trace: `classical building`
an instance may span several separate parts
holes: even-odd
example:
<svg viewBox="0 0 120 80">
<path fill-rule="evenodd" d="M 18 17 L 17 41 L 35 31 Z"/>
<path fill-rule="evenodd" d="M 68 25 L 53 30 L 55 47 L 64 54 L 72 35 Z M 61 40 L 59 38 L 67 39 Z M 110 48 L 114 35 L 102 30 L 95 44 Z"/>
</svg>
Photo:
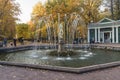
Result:
<svg viewBox="0 0 120 80">
<path fill-rule="evenodd" d="M 117 20 L 117 21 L 106 18 L 103 19 L 96 23 L 91 23 L 88 27 L 88 43 L 94 42 L 97 43 L 97 42 L 102 43 L 120 43 L 120 20 Z"/>
</svg>

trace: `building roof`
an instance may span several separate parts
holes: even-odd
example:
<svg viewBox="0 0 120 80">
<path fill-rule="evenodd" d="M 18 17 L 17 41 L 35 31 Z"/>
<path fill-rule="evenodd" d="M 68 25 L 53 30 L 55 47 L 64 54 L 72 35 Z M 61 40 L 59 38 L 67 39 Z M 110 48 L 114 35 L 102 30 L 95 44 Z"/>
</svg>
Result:
<svg viewBox="0 0 120 80">
<path fill-rule="evenodd" d="M 88 28 L 95 28 L 99 27 L 100 28 L 104 28 L 116 26 L 120 26 L 120 20 L 117 20 L 117 21 L 107 18 L 103 18 L 103 19 L 96 23 L 92 23 L 88 25 Z"/>
<path fill-rule="evenodd" d="M 103 19 L 98 22 L 98 23 L 102 23 L 111 22 L 116 21 L 108 18 L 103 18 Z"/>
</svg>

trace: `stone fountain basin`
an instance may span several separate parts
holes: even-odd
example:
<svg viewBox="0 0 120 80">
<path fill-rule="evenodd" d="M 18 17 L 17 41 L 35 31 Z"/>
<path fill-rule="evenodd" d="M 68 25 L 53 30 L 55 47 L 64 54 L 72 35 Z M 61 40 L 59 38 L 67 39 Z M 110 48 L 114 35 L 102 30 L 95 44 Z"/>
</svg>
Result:
<svg viewBox="0 0 120 80">
<path fill-rule="evenodd" d="M 103 64 L 94 65 L 85 67 L 78 68 L 64 67 L 55 66 L 47 65 L 39 65 L 31 64 L 17 63 L 12 62 L 0 61 L 0 65 L 13 66 L 20 67 L 24 67 L 38 69 L 48 70 L 55 71 L 64 72 L 77 73 L 78 74 L 92 71 L 104 69 L 113 67 L 120 66 L 120 61 L 113 62 L 109 63 Z"/>
<path fill-rule="evenodd" d="M 0 61 L 0 65 L 12 66 L 21 67 L 25 67 L 37 69 L 49 70 L 54 71 L 66 72 L 77 73 L 83 73 L 97 70 L 109 68 L 113 67 L 120 66 L 120 61 L 110 62 L 111 63 L 100 64 L 89 66 L 77 68 L 67 67 L 54 66 L 48 65 L 44 65 L 30 64 L 22 63 L 14 62 L 4 61 Z M 33 46 L 31 45 L 27 46 L 21 46 L 17 47 L 5 48 L 1 48 L 0 51 L 1 53 L 5 52 L 6 53 L 14 52 L 18 51 L 29 50 L 33 49 Z M 46 46 L 40 46 L 40 48 L 45 48 Z M 47 46 L 47 48 L 51 48 L 53 47 L 49 47 Z"/>
</svg>

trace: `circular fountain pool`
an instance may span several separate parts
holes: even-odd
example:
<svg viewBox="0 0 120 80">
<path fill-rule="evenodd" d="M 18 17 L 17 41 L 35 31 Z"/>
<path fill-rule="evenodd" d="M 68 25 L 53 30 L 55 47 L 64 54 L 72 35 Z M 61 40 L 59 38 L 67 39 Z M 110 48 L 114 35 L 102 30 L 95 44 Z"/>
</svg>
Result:
<svg viewBox="0 0 120 80">
<path fill-rule="evenodd" d="M 45 65 L 57 66 L 68 67 L 74 67 L 74 68 L 87 66 L 99 64 L 102 64 L 110 62 L 118 61 L 120 60 L 120 56 L 119 52 L 109 51 L 101 50 L 97 50 L 96 49 L 88 51 L 84 50 L 76 50 L 74 51 L 78 53 L 78 54 L 71 56 L 62 57 L 58 55 L 59 56 L 52 56 L 48 55 L 50 51 L 53 51 L 51 50 L 32 50 L 24 51 L 9 53 L 4 53 L 0 54 L 0 60 L 3 61 L 15 62 L 22 63 L 32 64 Z"/>
</svg>

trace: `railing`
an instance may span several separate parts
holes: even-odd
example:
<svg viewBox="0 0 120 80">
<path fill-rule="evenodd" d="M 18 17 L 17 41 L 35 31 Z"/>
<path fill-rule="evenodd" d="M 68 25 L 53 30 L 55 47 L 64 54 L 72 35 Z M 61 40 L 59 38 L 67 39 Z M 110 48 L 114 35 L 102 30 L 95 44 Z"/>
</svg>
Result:
<svg viewBox="0 0 120 80">
<path fill-rule="evenodd" d="M 112 22 L 100 23 L 92 23 L 87 26 L 89 27 L 109 27 L 116 26 L 120 26 L 120 20 Z"/>
</svg>

